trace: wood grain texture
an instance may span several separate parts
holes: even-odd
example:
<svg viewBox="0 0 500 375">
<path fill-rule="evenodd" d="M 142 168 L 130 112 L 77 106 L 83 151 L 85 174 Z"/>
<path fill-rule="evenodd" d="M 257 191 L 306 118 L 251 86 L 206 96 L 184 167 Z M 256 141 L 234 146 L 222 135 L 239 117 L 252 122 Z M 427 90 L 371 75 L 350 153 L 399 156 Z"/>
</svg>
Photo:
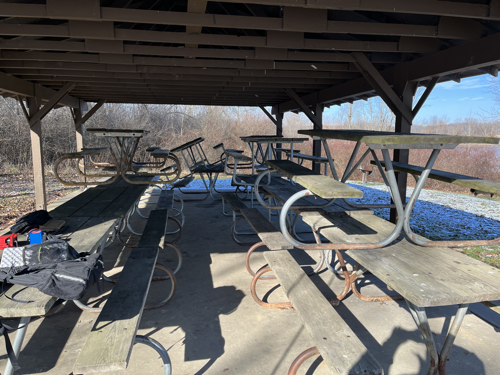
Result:
<svg viewBox="0 0 500 375">
<path fill-rule="evenodd" d="M 382 249 L 360 250 L 350 250 L 345 253 L 365 267 L 377 277 L 415 305 L 422 307 L 438 306 L 496 300 L 500 298 L 500 270 L 449 248 L 440 248 L 422 247 L 409 242 L 401 236 L 395 243 Z M 356 242 L 375 242 L 387 236 L 394 229 L 395 225 L 373 215 L 350 217 L 339 217 L 332 215 L 303 217 L 304 221 L 316 229 L 331 242 L 343 243 Z"/>
<path fill-rule="evenodd" d="M 78 210 L 74 212 L 71 216 L 76 217 L 97 217 L 103 211 L 125 191 L 126 187 L 117 186 L 115 187 L 110 187 L 104 190 L 102 194 L 99 195 Z"/>
<path fill-rule="evenodd" d="M 323 359 L 333 374 L 343 374 L 358 375 L 362 374 L 383 375 L 383 369 L 341 317 L 307 276 L 287 250 L 278 252 L 263 252 L 265 257 L 295 310 L 299 315 L 306 329 L 313 339 Z"/>
<path fill-rule="evenodd" d="M 113 228 L 118 222 L 118 218 L 113 217 L 109 218 L 101 217 L 93 217 L 88 219 L 85 223 L 74 232 L 62 237 L 68 240 L 69 244 L 75 248 L 79 252 L 88 252 L 92 253 L 98 250 L 101 241 L 105 241 L 110 233 L 112 232 Z"/>
<path fill-rule="evenodd" d="M 324 130 L 299 130 L 298 133 L 306 135 L 329 139 L 337 139 L 382 145 L 418 145 L 418 144 L 439 146 L 443 144 L 482 143 L 487 144 L 499 144 L 500 138 L 494 137 L 460 136 L 433 134 L 412 134 L 393 132 L 367 131 L 363 130 L 334 130 L 326 129 Z"/>
<path fill-rule="evenodd" d="M 168 209 L 157 209 L 152 211 L 149 216 L 145 227 L 142 233 L 140 241 L 138 247 L 142 248 L 149 247 L 159 247 L 163 246 L 164 240 L 165 230 L 167 222 L 168 214 Z"/>
<path fill-rule="evenodd" d="M 481 179 L 464 175 L 443 171 L 432 169 L 428 178 L 434 179 L 472 189 L 494 194 L 500 194 L 500 182 Z M 420 175 L 424 171 L 423 167 L 396 162 L 392 162 L 394 170 L 412 174 Z M 385 167 L 385 163 L 381 161 L 381 165 Z M 373 160 L 371 163 L 375 164 Z"/>
<path fill-rule="evenodd" d="M 50 211 L 49 212 L 50 216 L 54 218 L 59 218 L 68 217 L 78 210 L 83 207 L 98 196 L 103 193 L 107 189 L 90 188 L 70 200 Z"/>
<path fill-rule="evenodd" d="M 123 218 L 137 200 L 143 194 L 147 187 L 147 185 L 142 185 L 130 186 L 130 184 L 127 184 L 126 190 L 121 194 L 111 203 L 103 210 L 96 216 L 103 217 L 116 217 Z"/>
<path fill-rule="evenodd" d="M 158 254 L 158 247 L 153 248 L 137 248 L 132 251 L 117 282 L 114 287 L 106 303 L 98 317 L 77 359 L 73 370 L 73 374 L 85 374 L 126 369 L 142 314 Z"/>
<path fill-rule="evenodd" d="M 339 198 L 362 198 L 363 192 L 331 178 L 320 174 L 290 161 L 278 160 L 273 160 L 271 161 L 266 161 L 266 164 L 293 181 L 298 183 L 306 188 L 316 195 L 326 199 Z"/>
<path fill-rule="evenodd" d="M 246 209 L 247 207 L 244 202 L 239 199 L 236 195 L 235 193 L 227 192 L 223 192 L 221 193 L 220 194 L 227 204 L 228 203 L 231 208 L 234 212 L 239 213 L 241 209 Z"/>
<path fill-rule="evenodd" d="M 293 245 L 288 242 L 280 231 L 274 227 L 274 225 L 267 220 L 256 208 L 247 208 L 245 209 L 241 209 L 242 214 L 255 232 L 256 232 L 260 239 L 265 243 L 269 250 L 282 250 L 293 249 Z"/>
<path fill-rule="evenodd" d="M 70 157 L 85 156 L 98 155 L 108 150 L 109 147 L 106 147 L 102 148 L 92 148 L 82 149 L 82 151 L 70 153 L 62 154 L 61 157 Z"/>
<path fill-rule="evenodd" d="M 0 317 L 5 318 L 28 317 L 45 315 L 51 308 L 57 300 L 57 298 L 49 296 L 39 291 L 38 289 L 19 285 L 12 285 L 0 298 Z M 6 295 L 20 301 L 33 301 L 29 303 L 21 303 L 13 301 L 5 296 Z"/>
<path fill-rule="evenodd" d="M 159 197 L 157 205 L 155 209 L 158 210 L 167 210 L 173 207 L 174 190 L 162 190 L 160 193 L 160 197 Z"/>
</svg>

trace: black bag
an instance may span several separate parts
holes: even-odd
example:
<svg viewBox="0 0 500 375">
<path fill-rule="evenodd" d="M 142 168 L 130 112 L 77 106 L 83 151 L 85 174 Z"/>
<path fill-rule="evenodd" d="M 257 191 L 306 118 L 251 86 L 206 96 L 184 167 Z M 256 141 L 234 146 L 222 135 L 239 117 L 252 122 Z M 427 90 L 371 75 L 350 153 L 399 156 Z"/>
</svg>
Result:
<svg viewBox="0 0 500 375">
<path fill-rule="evenodd" d="M 102 257 L 98 252 L 89 256 L 57 263 L 29 265 L 7 268 L 0 268 L 0 281 L 12 284 L 17 284 L 36 288 L 47 295 L 66 300 L 76 300 L 82 298 L 89 288 L 99 281 L 104 268 Z M 14 301 L 27 303 L 32 301 L 17 301 L 10 297 Z"/>
<path fill-rule="evenodd" d="M 37 228 L 52 219 L 46 210 L 39 210 L 27 214 L 18 219 L 14 225 L 9 229 L 13 233 L 27 233 L 29 230 Z"/>
<path fill-rule="evenodd" d="M 7 268 L 39 264 L 49 264 L 61 262 L 68 260 L 73 260 L 81 257 L 73 247 L 69 245 L 67 241 L 50 236 L 51 239 L 38 244 L 33 244 L 20 247 L 4 249 L 0 263 L 0 268 Z"/>
</svg>

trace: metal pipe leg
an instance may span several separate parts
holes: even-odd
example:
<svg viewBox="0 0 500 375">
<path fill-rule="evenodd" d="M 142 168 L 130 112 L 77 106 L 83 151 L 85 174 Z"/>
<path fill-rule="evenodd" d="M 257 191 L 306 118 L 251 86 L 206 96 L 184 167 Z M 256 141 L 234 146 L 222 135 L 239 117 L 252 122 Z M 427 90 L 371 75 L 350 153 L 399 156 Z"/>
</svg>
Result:
<svg viewBox="0 0 500 375">
<path fill-rule="evenodd" d="M 26 334 L 27 328 L 31 318 L 29 317 L 22 317 L 19 324 L 15 339 L 13 345 L 13 351 L 17 359 L 19 356 L 20 350 Z M 12 363 L 9 358 L 5 370 L 5 375 L 12 375 L 13 371 Z"/>
<path fill-rule="evenodd" d="M 295 375 L 297 371 L 304 361 L 311 357 L 318 355 L 320 355 L 319 351 L 316 347 L 312 347 L 299 354 L 293 362 L 289 369 L 288 374 L 289 375 Z"/>
<path fill-rule="evenodd" d="M 417 325 L 421 332 L 424 338 L 428 350 L 430 355 L 430 368 L 427 375 L 436 375 L 438 371 L 438 366 L 439 358 L 435 343 L 432 332 L 430 328 L 427 316 L 424 308 L 419 307 L 406 300 L 408 306 L 415 320 L 418 322 Z"/>
<path fill-rule="evenodd" d="M 172 367 L 170 359 L 166 350 L 159 342 L 151 338 L 141 335 L 137 335 L 135 339 L 135 343 L 141 343 L 146 345 L 156 350 L 162 359 L 164 367 L 164 375 L 172 375 Z"/>
<path fill-rule="evenodd" d="M 469 304 L 460 304 L 454 319 L 448 333 L 444 344 L 442 348 L 440 353 L 439 358 L 438 370 L 440 375 L 447 375 L 446 366 L 447 358 L 450 352 L 456 337 L 458 333 L 469 306 Z"/>
</svg>

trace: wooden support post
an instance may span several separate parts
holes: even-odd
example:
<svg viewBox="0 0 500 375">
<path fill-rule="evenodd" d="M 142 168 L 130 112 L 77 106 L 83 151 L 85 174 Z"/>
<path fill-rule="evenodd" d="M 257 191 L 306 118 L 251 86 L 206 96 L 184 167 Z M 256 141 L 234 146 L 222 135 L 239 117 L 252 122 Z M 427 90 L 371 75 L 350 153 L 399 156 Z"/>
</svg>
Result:
<svg viewBox="0 0 500 375">
<path fill-rule="evenodd" d="M 314 107 L 314 113 L 316 118 L 316 122 L 314 122 L 314 129 L 319 130 L 323 128 L 323 116 L 324 104 L 316 104 Z M 313 140 L 313 156 L 321 157 L 322 155 L 321 140 Z M 312 169 L 320 174 L 320 169 L 321 163 L 312 162 Z"/>
<path fill-rule="evenodd" d="M 32 152 L 33 171 L 35 190 L 35 206 L 37 210 L 47 210 L 45 183 L 43 153 L 42 136 L 41 119 L 33 123 L 30 128 Z M 32 118 L 39 110 L 39 106 L 35 97 L 27 98 L 28 110 L 28 115 Z"/>
<path fill-rule="evenodd" d="M 413 103 L 413 97 L 416 90 L 417 82 L 408 82 L 408 72 L 404 64 L 400 69 L 395 69 L 395 78 L 394 91 L 407 109 L 411 111 Z M 408 121 L 406 117 L 400 111 L 395 112 L 396 117 L 395 128 L 395 132 L 411 133 L 412 122 Z M 407 179 L 407 173 L 396 172 L 396 177 L 399 193 L 402 199 L 403 203 L 406 201 Z M 409 149 L 402 149 L 400 150 L 394 150 L 393 161 L 408 164 L 409 160 Z M 390 209 L 390 221 L 395 224 L 397 220 L 397 214 L 396 209 Z"/>
<path fill-rule="evenodd" d="M 279 136 L 283 136 L 283 120 L 284 114 L 282 113 L 277 113 L 276 116 L 276 122 L 277 120 L 276 127 L 276 135 Z M 278 161 L 282 159 L 282 154 L 281 152 L 277 152 L 276 156 Z M 282 146 L 282 144 L 281 143 L 277 143 L 276 147 L 281 148 Z"/>
</svg>

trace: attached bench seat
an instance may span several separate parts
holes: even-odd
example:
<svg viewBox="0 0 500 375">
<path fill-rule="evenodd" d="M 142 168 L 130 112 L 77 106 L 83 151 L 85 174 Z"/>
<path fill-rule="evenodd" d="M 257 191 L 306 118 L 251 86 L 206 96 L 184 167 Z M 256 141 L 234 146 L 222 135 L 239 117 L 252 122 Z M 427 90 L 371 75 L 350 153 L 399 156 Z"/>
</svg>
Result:
<svg viewBox="0 0 500 375">
<path fill-rule="evenodd" d="M 226 155 L 227 155 L 235 159 L 235 161 L 252 162 L 252 158 L 242 154 L 242 153 L 236 151 L 230 150 L 226 150 Z"/>
<path fill-rule="evenodd" d="M 485 192 L 491 194 L 500 194 L 500 182 L 492 181 L 449 172 L 432 169 L 429 175 L 429 178 L 465 187 L 470 188 L 472 193 L 479 192 Z M 396 162 L 392 162 L 394 170 L 416 175 L 421 175 L 424 170 L 423 167 L 407 164 Z M 381 162 L 381 166 L 385 167 L 385 163 Z M 370 162 L 375 165 L 375 160 Z"/>
<path fill-rule="evenodd" d="M 110 148 L 108 147 L 104 147 L 100 148 L 85 148 L 78 152 L 67 153 L 61 155 L 61 158 L 73 158 L 87 156 L 98 155 L 108 150 Z"/>
<path fill-rule="evenodd" d="M 278 160 L 273 160 L 271 161 L 266 161 L 266 164 L 291 180 L 303 186 L 314 194 L 326 199 L 341 198 L 362 198 L 363 192 L 331 178 L 320 174 L 290 161 Z"/>
<path fill-rule="evenodd" d="M 170 154 L 170 150 L 166 149 L 156 149 L 150 153 L 153 158 L 167 158 Z"/>
<path fill-rule="evenodd" d="M 382 368 L 355 334 L 349 326 L 336 311 L 318 289 L 297 263 L 288 251 L 269 252 L 264 253 L 265 258 L 286 294 L 294 309 L 299 315 L 306 329 L 316 344 L 316 347 L 332 374 L 342 374 L 357 375 L 362 374 L 380 375 L 384 373 Z"/>
<path fill-rule="evenodd" d="M 172 189 L 179 188 L 184 188 L 192 182 L 195 178 L 194 176 L 187 176 L 173 183 L 171 186 Z"/>
<path fill-rule="evenodd" d="M 293 157 L 299 159 L 317 162 L 318 163 L 328 163 L 328 159 L 324 157 L 310 155 L 297 152 L 296 153 L 294 149 Z M 289 151 L 285 153 L 289 156 L 291 155 L 291 151 Z"/>
<path fill-rule="evenodd" d="M 241 212 L 243 216 L 269 250 L 284 250 L 293 249 L 293 245 L 288 242 L 280 231 L 274 227 L 274 225 L 270 222 L 255 208 L 242 208 Z"/>
<path fill-rule="evenodd" d="M 222 192 L 219 194 L 221 194 L 223 201 L 223 205 L 225 201 L 228 205 L 229 205 L 233 212 L 234 213 L 240 213 L 242 208 L 243 209 L 247 208 L 247 207 L 243 201 L 237 197 L 235 193 L 229 192 Z M 223 209 L 224 211 L 224 206 Z"/>
</svg>

